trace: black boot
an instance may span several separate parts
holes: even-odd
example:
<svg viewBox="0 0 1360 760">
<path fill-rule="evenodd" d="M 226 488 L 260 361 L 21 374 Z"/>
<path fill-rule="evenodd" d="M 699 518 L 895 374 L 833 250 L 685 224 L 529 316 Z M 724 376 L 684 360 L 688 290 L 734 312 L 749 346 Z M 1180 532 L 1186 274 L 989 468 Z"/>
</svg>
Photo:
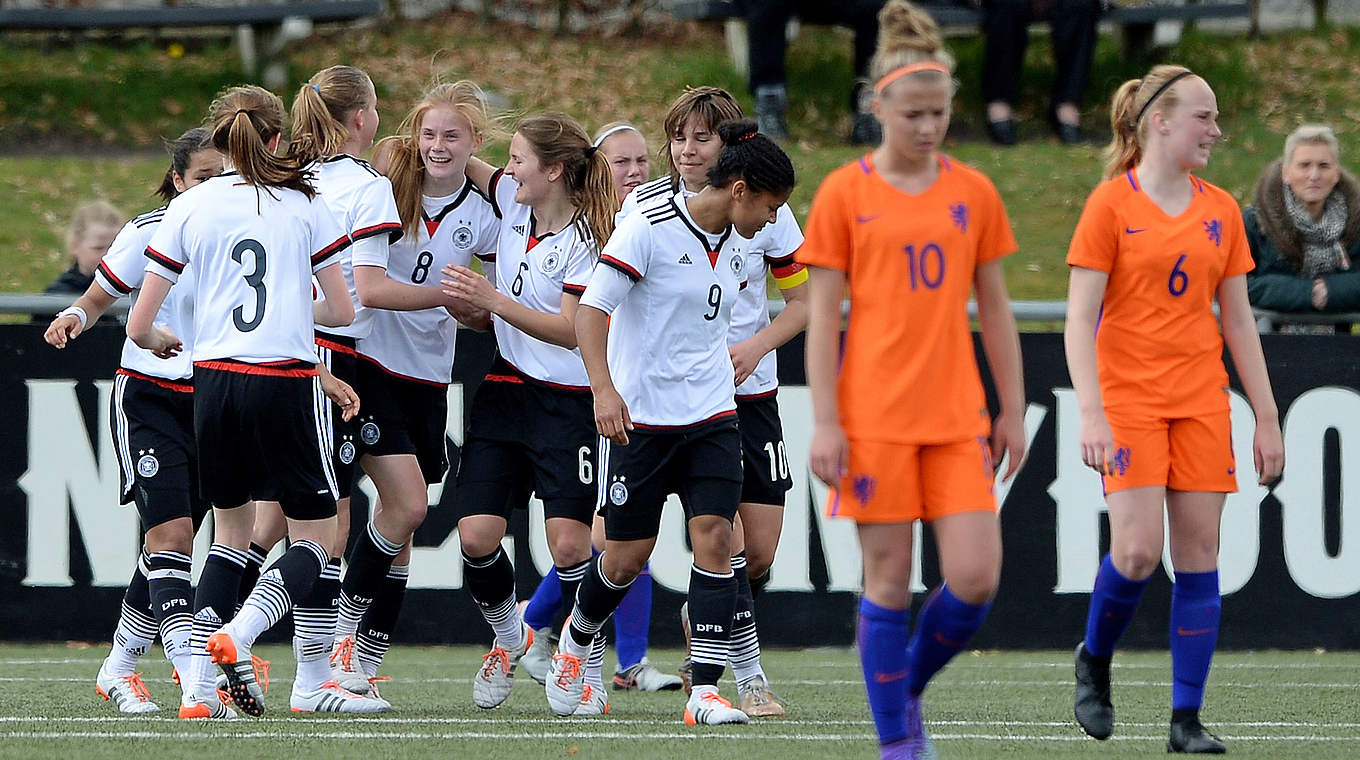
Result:
<svg viewBox="0 0 1360 760">
<path fill-rule="evenodd" d="M 1111 700 L 1110 677 L 1110 658 L 1096 658 L 1087 651 L 1084 642 L 1077 647 L 1075 661 L 1075 689 L 1074 712 L 1076 719 L 1086 733 L 1096 739 L 1105 740 L 1113 733 L 1114 713 Z"/>
<path fill-rule="evenodd" d="M 1225 744 L 1205 729 L 1198 717 L 1198 711 L 1191 709 L 1178 709 L 1173 711 L 1167 748 L 1167 753 L 1225 754 L 1227 750 Z"/>
</svg>

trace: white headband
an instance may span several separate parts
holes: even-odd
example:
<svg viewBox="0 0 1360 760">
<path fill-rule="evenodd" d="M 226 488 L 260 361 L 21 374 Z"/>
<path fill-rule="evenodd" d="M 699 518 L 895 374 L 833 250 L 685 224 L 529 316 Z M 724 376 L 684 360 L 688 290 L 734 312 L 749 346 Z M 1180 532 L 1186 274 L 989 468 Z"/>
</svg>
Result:
<svg viewBox="0 0 1360 760">
<path fill-rule="evenodd" d="M 614 134 L 623 131 L 629 130 L 637 132 L 641 134 L 639 129 L 629 124 L 621 124 L 607 130 L 598 137 L 593 143 L 594 147 L 599 148 L 605 140 Z"/>
</svg>

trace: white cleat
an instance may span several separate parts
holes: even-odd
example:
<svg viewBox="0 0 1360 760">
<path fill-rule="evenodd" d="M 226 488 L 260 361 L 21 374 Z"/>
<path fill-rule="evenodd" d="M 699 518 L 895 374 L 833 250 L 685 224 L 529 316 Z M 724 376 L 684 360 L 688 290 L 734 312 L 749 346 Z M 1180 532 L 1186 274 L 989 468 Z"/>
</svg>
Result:
<svg viewBox="0 0 1360 760">
<path fill-rule="evenodd" d="M 215 698 L 208 702 L 199 702 L 193 697 L 188 697 L 186 701 L 182 702 L 179 708 L 178 718 L 188 720 L 210 719 L 221 720 L 234 720 L 239 717 L 235 711 L 219 699 Z"/>
<path fill-rule="evenodd" d="M 572 716 L 594 716 L 608 714 L 610 710 L 608 695 L 605 689 L 586 684 L 584 688 L 580 703 Z"/>
<path fill-rule="evenodd" d="M 534 640 L 534 631 L 522 623 L 522 638 L 520 646 L 514 649 L 506 649 L 498 644 L 484 656 L 482 664 L 473 679 L 473 699 L 477 706 L 486 709 L 498 708 L 509 696 L 512 690 L 514 672 L 518 663 Z"/>
<path fill-rule="evenodd" d="M 307 713 L 327 713 L 370 714 L 387 712 L 392 709 L 390 704 L 379 697 L 360 695 L 344 689 L 332 680 L 311 692 L 301 692 L 294 688 L 289 702 L 292 712 Z"/>
<path fill-rule="evenodd" d="M 585 687 L 583 658 L 568 654 L 560 650 L 554 655 L 545 686 L 545 691 L 550 707 L 555 714 L 561 716 L 573 715 L 580 706 Z"/>
<path fill-rule="evenodd" d="M 147 714 L 159 712 L 160 708 L 152 701 L 140 675 L 136 673 L 124 676 L 117 676 L 109 674 L 106 669 L 107 659 L 101 666 L 97 675 L 96 684 L 96 692 L 107 701 L 112 701 L 122 714 Z"/>
<path fill-rule="evenodd" d="M 616 671 L 613 677 L 613 690 L 642 691 L 650 692 L 668 690 L 680 690 L 684 684 L 680 677 L 663 673 L 653 665 L 644 657 L 640 662 L 625 670 Z"/>
<path fill-rule="evenodd" d="M 551 666 L 552 657 L 555 652 L 557 638 L 555 633 L 549 626 L 534 631 L 534 639 L 518 663 L 518 669 L 526 673 L 538 683 L 545 684 L 548 672 Z"/>
<path fill-rule="evenodd" d="M 683 718 L 685 725 L 717 725 L 733 723 L 749 723 L 749 718 L 745 713 L 732 707 L 729 701 L 721 697 L 714 687 L 696 687 L 691 694 L 684 711 Z"/>
<path fill-rule="evenodd" d="M 366 694 L 370 688 L 370 680 L 360 667 L 354 652 L 355 647 L 353 636 L 346 636 L 334 642 L 330 663 L 333 680 L 342 688 L 356 694 Z"/>
</svg>

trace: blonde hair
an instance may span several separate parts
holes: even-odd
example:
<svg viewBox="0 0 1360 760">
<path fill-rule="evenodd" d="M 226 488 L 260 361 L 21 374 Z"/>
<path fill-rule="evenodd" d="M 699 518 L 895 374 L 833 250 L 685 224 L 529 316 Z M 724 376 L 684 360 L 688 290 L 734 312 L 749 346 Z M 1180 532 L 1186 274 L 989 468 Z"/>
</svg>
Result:
<svg viewBox="0 0 1360 760">
<path fill-rule="evenodd" d="M 270 150 L 268 143 L 282 132 L 285 112 L 282 100 L 271 92 L 255 85 L 229 87 L 215 98 L 209 109 L 209 122 L 212 133 L 211 142 L 231 163 L 242 179 L 258 188 L 276 187 L 297 190 L 312 199 L 316 192 L 304 175 L 300 166 L 292 159 L 278 156 Z"/>
<path fill-rule="evenodd" d="M 451 83 L 438 83 L 426 92 L 404 118 L 396 135 L 382 139 L 375 147 L 374 155 L 383 157 L 387 162 L 386 174 L 391 182 L 404 233 L 414 240 L 421 217 L 425 168 L 419 153 L 419 131 L 426 113 L 437 107 L 449 107 L 468 121 L 475 137 L 483 140 L 492 130 L 492 120 L 487 108 L 485 95 L 478 85 L 468 80 L 461 80 Z"/>
<path fill-rule="evenodd" d="M 115 207 L 106 201 L 100 200 L 82 204 L 75 209 L 68 228 L 67 235 L 68 247 L 77 243 L 93 228 L 98 227 L 110 227 L 116 229 L 121 227 L 126 217 Z"/>
<path fill-rule="evenodd" d="M 599 249 L 603 249 L 613 231 L 615 213 L 620 209 L 612 171 L 605 156 L 595 147 L 582 126 L 573 118 L 563 113 L 549 112 L 528 117 L 517 125 L 516 132 L 526 140 L 541 164 L 545 167 L 557 164 L 562 166 L 562 177 L 570 200 L 577 209 L 576 222 L 582 222 Z"/>
<path fill-rule="evenodd" d="M 925 63 L 939 63 L 952 73 L 955 65 L 954 58 L 945 47 L 939 27 L 931 15 L 906 0 L 891 0 L 878 12 L 879 33 L 875 52 L 870 64 L 870 75 L 875 83 L 902 67 Z M 932 70 L 912 72 L 912 76 L 937 80 L 942 77 L 946 80 L 952 98 L 956 88 L 951 74 Z M 885 83 L 884 89 L 892 83 Z"/>
<path fill-rule="evenodd" d="M 720 88 L 707 86 L 688 87 L 672 103 L 663 122 L 665 139 L 658 151 L 658 158 L 667 164 L 672 190 L 679 190 L 681 180 L 678 168 L 675 164 L 669 148 L 670 140 L 682 130 L 686 121 L 692 116 L 696 116 L 704 127 L 716 134 L 717 125 L 724 121 L 743 118 L 742 108 L 730 93 Z"/>
<path fill-rule="evenodd" d="M 291 111 L 292 129 L 289 148 L 290 154 L 299 164 L 306 165 L 318 159 L 338 153 L 349 137 L 349 130 L 345 122 L 354 112 L 367 107 L 372 85 L 369 76 L 360 69 L 344 65 L 336 65 L 319 71 L 301 86 L 294 99 Z"/>
<path fill-rule="evenodd" d="M 1287 165 L 1292 159 L 1293 152 L 1301 145 L 1306 144 L 1326 145 L 1331 149 L 1335 157 L 1339 160 L 1339 142 L 1331 126 L 1319 124 L 1306 124 L 1298 127 L 1287 136 L 1284 145 L 1283 162 Z"/>
<path fill-rule="evenodd" d="M 1116 91 L 1111 102 L 1110 119 L 1112 138 L 1105 151 L 1107 160 L 1103 177 L 1107 179 L 1130 170 L 1140 162 L 1143 154 L 1144 129 L 1147 117 L 1158 111 L 1165 112 L 1174 108 L 1179 101 L 1177 86 L 1179 82 L 1167 86 L 1172 80 L 1181 77 L 1186 80 L 1191 73 L 1187 67 L 1173 64 L 1155 65 L 1143 78 L 1125 81 Z"/>
</svg>

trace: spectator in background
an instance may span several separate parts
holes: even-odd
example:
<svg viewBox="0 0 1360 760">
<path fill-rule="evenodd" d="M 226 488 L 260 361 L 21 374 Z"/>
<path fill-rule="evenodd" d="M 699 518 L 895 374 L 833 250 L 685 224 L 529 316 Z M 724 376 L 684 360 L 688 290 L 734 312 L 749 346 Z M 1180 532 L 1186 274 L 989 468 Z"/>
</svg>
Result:
<svg viewBox="0 0 1360 760">
<path fill-rule="evenodd" d="M 71 267 L 45 288 L 44 292 L 51 294 L 83 294 L 93 282 L 95 269 L 112 244 L 123 224 L 124 217 L 120 211 L 106 201 L 95 201 L 81 205 L 75 210 L 67 235 L 67 249 L 72 259 Z"/>
<path fill-rule="evenodd" d="M 1013 114 L 1028 37 L 1028 26 L 1035 18 L 1049 21 L 1056 72 L 1048 113 L 1049 123 L 1063 144 L 1073 145 L 1081 142 L 1080 105 L 1092 64 L 1097 36 L 1097 26 L 1105 0 L 982 0 L 985 49 L 981 90 L 986 103 L 987 132 L 993 142 L 1002 145 L 1015 144 L 1017 135 Z"/>
<path fill-rule="evenodd" d="M 849 104 L 854 117 L 850 138 L 850 143 L 877 145 L 881 139 L 881 128 L 868 109 L 867 73 L 878 35 L 878 12 L 887 0 L 842 0 L 835 2 L 820 0 L 746 0 L 750 89 L 755 98 L 755 115 L 761 132 L 778 141 L 788 139 L 786 115 L 788 102 L 785 71 L 786 27 L 791 16 L 796 15 L 806 23 L 847 26 L 854 31 L 854 66 L 856 82 L 849 96 Z"/>
<path fill-rule="evenodd" d="M 1258 181 L 1253 206 L 1244 210 L 1243 216 L 1255 269 L 1247 275 L 1248 292 L 1252 306 L 1282 312 L 1311 313 L 1336 313 L 1360 311 L 1360 273 L 1351 264 L 1360 252 L 1360 180 L 1340 167 L 1338 141 L 1330 126 L 1302 125 L 1286 138 L 1283 158 L 1268 165 Z M 1349 332 L 1349 324 L 1337 325 L 1309 325 L 1306 332 Z M 1284 325 L 1284 331 L 1298 331 L 1299 325 Z"/>
</svg>

